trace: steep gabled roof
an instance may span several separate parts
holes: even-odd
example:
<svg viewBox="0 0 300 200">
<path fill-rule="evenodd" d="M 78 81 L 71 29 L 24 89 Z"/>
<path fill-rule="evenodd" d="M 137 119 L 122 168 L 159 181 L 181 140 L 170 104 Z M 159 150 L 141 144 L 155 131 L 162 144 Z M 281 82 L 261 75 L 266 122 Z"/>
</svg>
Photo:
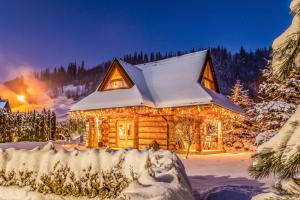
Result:
<svg viewBox="0 0 300 200">
<path fill-rule="evenodd" d="M 133 82 L 133 86 L 129 88 L 125 89 L 110 90 L 106 91 L 101 91 L 101 89 L 105 83 L 106 75 L 95 92 L 86 97 L 71 107 L 71 111 L 78 110 L 89 110 L 103 108 L 121 107 L 130 106 L 138 106 L 142 105 L 149 106 L 154 106 L 153 101 L 150 94 L 144 79 L 142 70 L 130 64 L 125 62 L 118 59 L 115 59 L 108 70 L 108 74 L 114 65 L 114 64 L 118 64 L 126 73 L 129 79 Z"/>
<path fill-rule="evenodd" d="M 137 65 L 132 65 L 120 60 L 116 60 L 113 62 L 118 62 L 132 81 L 134 84 L 132 88 L 124 89 L 119 89 L 99 92 L 98 90 L 93 93 L 76 104 L 71 109 L 72 111 L 119 107 L 132 106 L 139 106 L 141 105 L 160 108 L 165 107 L 173 107 L 194 105 L 209 104 L 215 103 L 236 112 L 242 113 L 241 109 L 224 96 L 218 93 L 205 88 L 199 83 L 199 77 L 203 72 L 206 62 L 210 60 L 209 53 L 207 50 L 197 52 L 149 63 Z"/>
<path fill-rule="evenodd" d="M 118 59 L 114 59 L 114 60 L 108 70 L 104 78 L 101 82 L 97 90 L 100 91 L 108 90 L 104 87 L 106 87 L 108 83 L 114 75 L 117 76 L 117 79 L 123 79 L 125 82 L 126 86 L 120 89 L 131 88 L 134 84 L 134 83 L 130 77 L 129 77 L 127 72 L 126 72 L 124 68 L 120 63 Z"/>
<path fill-rule="evenodd" d="M 2 109 L 6 109 L 10 110 L 10 106 L 8 100 L 6 100 L 0 99 L 0 111 Z"/>
</svg>

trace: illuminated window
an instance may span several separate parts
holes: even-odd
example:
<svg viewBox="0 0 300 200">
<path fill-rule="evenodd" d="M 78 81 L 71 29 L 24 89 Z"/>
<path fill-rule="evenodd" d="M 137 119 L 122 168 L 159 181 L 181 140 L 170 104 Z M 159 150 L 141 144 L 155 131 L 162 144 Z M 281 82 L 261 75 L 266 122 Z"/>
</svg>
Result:
<svg viewBox="0 0 300 200">
<path fill-rule="evenodd" d="M 104 90 L 108 90 L 124 88 L 129 88 L 127 84 L 122 76 L 120 72 L 117 68 L 114 68 L 114 69 L 104 89 Z"/>
<path fill-rule="evenodd" d="M 217 91 L 216 83 L 215 81 L 211 67 L 208 62 L 205 66 L 205 67 L 203 75 L 201 82 L 201 84 L 205 87 L 214 91 Z"/>
</svg>

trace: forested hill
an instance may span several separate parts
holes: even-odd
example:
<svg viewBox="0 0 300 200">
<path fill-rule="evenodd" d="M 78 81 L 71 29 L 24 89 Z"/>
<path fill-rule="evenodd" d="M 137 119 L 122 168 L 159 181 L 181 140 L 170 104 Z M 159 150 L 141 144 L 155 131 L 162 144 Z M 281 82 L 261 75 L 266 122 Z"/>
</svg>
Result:
<svg viewBox="0 0 300 200">
<path fill-rule="evenodd" d="M 255 93 L 260 72 L 267 64 L 270 57 L 271 50 L 265 48 L 261 49 L 257 49 L 254 51 L 246 51 L 242 46 L 239 52 L 233 54 L 225 48 L 220 47 L 210 49 L 213 62 L 215 68 L 220 89 L 223 94 L 229 94 L 234 83 L 239 79 L 251 92 L 253 94 Z M 91 68 L 87 68 L 83 62 L 81 63 L 72 62 L 66 67 L 60 66 L 51 70 L 47 68 L 38 73 L 34 74 L 41 80 L 49 82 L 51 88 L 52 88 L 54 96 L 55 96 L 57 90 L 65 85 L 73 84 L 74 85 L 85 85 L 85 91 L 83 95 L 86 95 L 94 91 L 103 78 L 105 73 L 112 62 L 108 61 Z M 190 51 L 182 51 L 162 53 L 160 52 L 152 53 L 148 54 L 143 52 L 124 55 L 123 60 L 132 64 L 138 64 L 150 62 L 181 55 L 197 51 L 193 49 Z"/>
</svg>

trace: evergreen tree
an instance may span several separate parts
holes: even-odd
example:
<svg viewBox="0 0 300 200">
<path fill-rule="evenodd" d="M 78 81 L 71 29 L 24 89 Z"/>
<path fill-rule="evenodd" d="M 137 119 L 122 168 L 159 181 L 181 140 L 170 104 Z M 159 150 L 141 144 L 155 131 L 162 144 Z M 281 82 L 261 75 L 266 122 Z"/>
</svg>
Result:
<svg viewBox="0 0 300 200">
<path fill-rule="evenodd" d="M 255 124 L 252 122 L 248 112 L 253 106 L 253 100 L 249 97 L 247 89 L 246 91 L 243 86 L 238 79 L 236 83 L 232 88 L 230 97 L 232 101 L 243 109 L 245 115 L 244 118 L 234 119 L 225 121 L 224 142 L 224 146 L 227 151 L 246 150 L 255 150 L 255 138 L 257 130 Z"/>
<path fill-rule="evenodd" d="M 260 85 L 258 95 L 259 101 L 249 112 L 255 122 L 260 128 L 261 132 L 257 138 L 257 143 L 260 144 L 268 140 L 275 135 L 278 131 L 291 116 L 294 112 L 297 106 L 300 102 L 300 72 L 293 68 L 286 79 L 281 81 L 273 77 L 272 70 L 269 66 L 267 69 L 263 70 L 263 78 L 265 79 Z"/>
<path fill-rule="evenodd" d="M 273 45 L 274 51 L 272 61 L 272 67 L 274 71 L 268 69 L 265 73 L 266 77 L 266 81 L 262 84 L 259 92 L 262 98 L 262 103 L 256 110 L 260 112 L 258 116 L 263 123 L 261 127 L 277 134 L 259 147 L 254 157 L 255 161 L 253 165 L 250 169 L 250 175 L 257 179 L 266 177 L 274 174 L 278 179 L 275 187 L 280 195 L 272 194 L 267 196 L 261 195 L 259 199 L 286 200 L 290 199 L 293 200 L 300 199 L 300 179 L 299 175 L 300 169 L 300 105 L 300 93 L 299 89 L 300 83 L 300 74 L 299 70 L 300 62 L 299 58 L 300 46 L 300 29 L 298 25 L 300 18 L 300 0 L 293 0 L 290 7 L 295 15 L 291 26 L 280 36 L 274 41 Z M 296 105 L 298 107 L 295 114 Z"/>
<path fill-rule="evenodd" d="M 249 90 L 245 90 L 244 87 L 240 81 L 241 80 L 237 80 L 237 81 L 231 91 L 231 95 L 230 97 L 233 102 L 239 106 L 243 108 L 245 108 L 251 104 L 252 102 L 249 96 L 248 91 Z"/>
</svg>

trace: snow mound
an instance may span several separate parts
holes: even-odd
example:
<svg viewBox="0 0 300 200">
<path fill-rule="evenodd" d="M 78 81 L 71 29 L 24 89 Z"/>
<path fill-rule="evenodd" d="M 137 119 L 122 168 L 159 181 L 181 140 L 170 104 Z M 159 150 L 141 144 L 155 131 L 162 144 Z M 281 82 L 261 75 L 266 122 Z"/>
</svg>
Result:
<svg viewBox="0 0 300 200">
<path fill-rule="evenodd" d="M 29 150 L 18 150 L 11 148 L 4 150 L 0 148 L 0 199 L 30 200 L 39 199 L 49 200 L 56 199 L 84 199 L 88 197 L 99 199 L 104 199 L 97 190 L 104 185 L 107 185 L 105 177 L 106 172 L 109 176 L 108 180 L 116 178 L 115 182 L 120 183 L 114 187 L 124 184 L 126 185 L 115 199 L 120 199 L 122 196 L 133 200 L 138 199 L 171 199 L 186 200 L 193 199 L 191 187 L 187 179 L 184 167 L 179 159 L 174 152 L 163 150 L 158 151 L 146 150 L 141 151 L 134 149 L 123 149 L 116 151 L 109 149 L 89 149 L 82 151 L 77 150 L 69 151 L 62 149 L 56 150 L 52 143 L 48 143 L 43 149 L 36 148 Z M 82 191 L 93 191 L 95 195 L 82 195 Z M 60 188 L 53 190 L 52 185 L 62 184 Z M 114 174 L 107 173 L 114 168 Z M 76 195 L 70 194 L 70 191 L 75 191 Z"/>
</svg>

